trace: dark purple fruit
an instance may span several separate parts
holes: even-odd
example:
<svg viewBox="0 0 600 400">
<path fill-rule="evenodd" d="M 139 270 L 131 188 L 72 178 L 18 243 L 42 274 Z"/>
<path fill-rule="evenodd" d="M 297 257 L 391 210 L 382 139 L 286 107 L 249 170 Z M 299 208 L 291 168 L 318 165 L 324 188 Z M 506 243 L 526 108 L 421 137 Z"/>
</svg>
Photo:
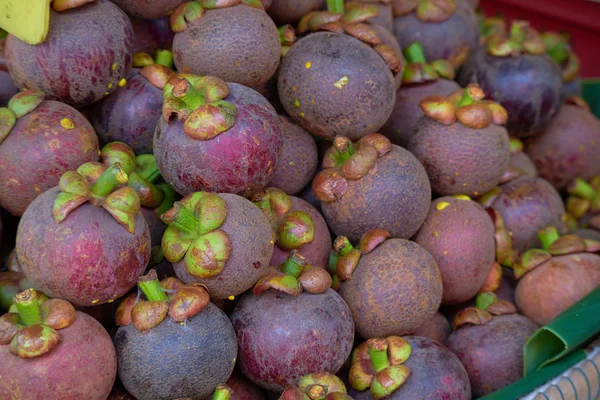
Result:
<svg viewBox="0 0 600 400">
<path fill-rule="evenodd" d="M 10 99 L 20 91 L 15 85 L 9 73 L 0 69 L 0 107 L 6 107 Z"/>
<path fill-rule="evenodd" d="M 116 4 L 128 15 L 133 18 L 152 19 L 156 19 L 170 15 L 184 0 L 111 0 Z"/>
<path fill-rule="evenodd" d="M 325 3 L 325 0 L 273 0 L 267 11 L 270 16 L 278 25 L 289 24 L 295 24 L 304 16 L 313 11 L 316 11 L 322 8 Z"/>
<path fill-rule="evenodd" d="M 412 333 L 413 336 L 417 336 L 426 337 L 435 341 L 441 344 L 445 345 L 447 339 L 452 332 L 452 327 L 450 323 L 446 317 L 440 312 L 436 312 L 432 318 L 431 318 L 423 325 Z"/>
</svg>

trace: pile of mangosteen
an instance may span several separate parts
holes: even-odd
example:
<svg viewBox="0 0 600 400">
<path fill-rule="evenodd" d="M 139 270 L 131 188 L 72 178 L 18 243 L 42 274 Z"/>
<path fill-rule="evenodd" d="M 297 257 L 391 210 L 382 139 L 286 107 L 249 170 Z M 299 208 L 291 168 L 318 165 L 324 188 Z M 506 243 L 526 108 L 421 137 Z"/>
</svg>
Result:
<svg viewBox="0 0 600 400">
<path fill-rule="evenodd" d="M 535 332 L 600 285 L 600 123 L 581 96 L 578 59 L 564 34 L 536 31 L 528 22 L 486 18 L 476 10 L 476 0 L 54 0 L 51 4 L 48 36 L 34 46 L 7 32 L 0 33 L 0 229 L 0 399 L 287 400 L 472 399 L 495 391 L 523 377 L 523 344 Z"/>
</svg>

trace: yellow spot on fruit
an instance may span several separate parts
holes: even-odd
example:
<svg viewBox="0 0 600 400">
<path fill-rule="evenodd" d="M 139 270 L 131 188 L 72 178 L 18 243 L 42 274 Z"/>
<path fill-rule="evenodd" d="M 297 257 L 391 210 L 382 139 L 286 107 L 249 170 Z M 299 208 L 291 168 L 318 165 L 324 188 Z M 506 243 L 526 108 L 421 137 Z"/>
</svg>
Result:
<svg viewBox="0 0 600 400">
<path fill-rule="evenodd" d="M 305 64 L 305 68 L 308 69 L 310 69 L 312 64 L 310 61 L 307 61 Z"/>
<path fill-rule="evenodd" d="M 438 237 L 439 233 L 436 231 L 434 231 L 433 234 L 435 237 Z"/>
<path fill-rule="evenodd" d="M 108 88 L 112 88 L 113 84 L 114 83 L 108 83 Z"/>
<path fill-rule="evenodd" d="M 74 124 L 73 121 L 68 118 L 62 118 L 60 122 L 61 126 L 66 129 L 70 129 L 69 130 L 74 128 Z"/>
<path fill-rule="evenodd" d="M 117 63 L 113 63 L 111 66 L 111 68 L 114 72 L 116 70 L 118 65 Z"/>
<path fill-rule="evenodd" d="M 300 103 L 299 99 L 295 99 L 293 103 L 293 104 L 295 108 L 299 108 L 300 107 Z"/>
<path fill-rule="evenodd" d="M 436 209 L 439 211 L 443 210 L 449 206 L 449 203 L 447 202 L 441 202 L 437 204 L 436 205 Z"/>
<path fill-rule="evenodd" d="M 292 166 L 294 166 L 296 164 L 292 161 L 290 161 L 289 165 Z"/>
<path fill-rule="evenodd" d="M 125 78 L 124 78 L 120 80 L 118 84 L 120 88 L 121 87 L 125 86 L 125 85 L 127 82 Z"/>
<path fill-rule="evenodd" d="M 296 87 L 294 86 L 292 86 L 292 90 L 295 92 L 296 91 Z"/>
<path fill-rule="evenodd" d="M 467 183 L 463 183 L 462 186 L 465 187 L 467 186 Z"/>
<path fill-rule="evenodd" d="M 111 94 L 107 91 L 103 94 L 107 95 Z"/>
<path fill-rule="evenodd" d="M 465 195 L 454 195 L 453 197 L 459 200 L 464 200 L 468 201 L 472 199 L 469 196 Z"/>
<path fill-rule="evenodd" d="M 299 115 L 302 119 L 303 118 L 305 117 L 305 114 L 302 112 L 300 112 Z"/>
<path fill-rule="evenodd" d="M 347 76 L 344 76 L 341 78 L 336 82 L 334 84 L 335 87 L 341 90 L 345 86 L 348 84 L 348 80 L 349 81 Z"/>
<path fill-rule="evenodd" d="M 235 296 L 231 295 L 229 297 L 228 295 L 228 300 L 233 301 L 235 298 Z"/>
<path fill-rule="evenodd" d="M 443 254 L 446 255 L 449 253 L 446 251 L 444 251 Z"/>
<path fill-rule="evenodd" d="M 100 301 L 97 299 L 96 299 L 92 301 L 92 304 L 96 304 Z"/>
<path fill-rule="evenodd" d="M 108 299 L 108 303 L 113 303 L 114 301 L 114 299 L 110 299 L 109 301 Z"/>
<path fill-rule="evenodd" d="M 274 242 L 273 240 L 270 240 L 270 243 L 271 245 L 275 243 Z"/>
</svg>

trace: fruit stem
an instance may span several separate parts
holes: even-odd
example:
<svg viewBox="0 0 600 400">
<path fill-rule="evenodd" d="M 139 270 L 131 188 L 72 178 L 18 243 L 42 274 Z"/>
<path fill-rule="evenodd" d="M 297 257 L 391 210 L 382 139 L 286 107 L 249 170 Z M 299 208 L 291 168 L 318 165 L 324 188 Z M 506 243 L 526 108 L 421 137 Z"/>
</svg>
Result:
<svg viewBox="0 0 600 400">
<path fill-rule="evenodd" d="M 387 342 L 383 339 L 371 339 L 369 342 L 369 355 L 374 369 L 377 373 L 386 368 L 390 365 L 387 353 Z"/>
<path fill-rule="evenodd" d="M 37 298 L 37 292 L 33 289 L 28 289 L 15 295 L 15 304 L 22 322 L 25 326 L 38 325 L 42 323 L 42 321 Z"/>
<path fill-rule="evenodd" d="M 558 240 L 560 236 L 557 229 L 553 225 L 538 232 L 538 236 L 541 242 L 544 249 L 548 250 L 551 245 L 557 240 Z"/>
<path fill-rule="evenodd" d="M 473 104 L 474 100 L 470 94 L 469 92 L 469 88 L 465 88 L 463 95 L 460 100 L 459 100 L 455 106 L 455 108 L 459 108 L 465 106 L 467 106 Z"/>
<path fill-rule="evenodd" d="M 188 79 L 182 78 L 173 89 L 171 93 L 175 97 L 183 101 L 188 109 L 193 110 L 197 109 L 201 105 L 205 104 L 205 97 L 203 92 L 195 88 L 192 84 Z"/>
<path fill-rule="evenodd" d="M 116 163 L 110 167 L 105 170 L 102 174 L 96 181 L 91 188 L 91 193 L 96 197 L 100 198 L 104 198 L 110 194 L 117 186 L 124 184 L 128 182 L 128 177 L 126 173 L 122 170 L 120 163 Z"/>
<path fill-rule="evenodd" d="M 492 292 L 485 292 L 478 294 L 476 298 L 476 307 L 480 309 L 486 311 L 489 306 L 497 300 L 497 296 Z"/>
<path fill-rule="evenodd" d="M 594 197 L 596 196 L 596 192 L 594 188 L 590 184 L 583 180 L 579 178 L 577 178 L 572 186 L 568 190 L 570 194 L 573 194 L 589 201 L 593 201 Z"/>
<path fill-rule="evenodd" d="M 170 187 L 167 183 L 160 183 L 155 186 L 162 191 L 164 196 L 162 202 L 159 207 L 155 209 L 155 213 L 159 216 L 163 214 L 167 211 L 172 208 L 175 201 L 175 193 L 174 189 Z"/>
<path fill-rule="evenodd" d="M 298 254 L 296 250 L 292 250 L 289 255 L 287 259 L 282 266 L 282 272 L 295 278 L 299 278 L 303 271 L 305 266 L 305 262 Z"/>
<path fill-rule="evenodd" d="M 162 65 L 167 67 L 171 69 L 173 69 L 173 55 L 171 51 L 167 50 L 157 50 L 155 61 L 156 64 Z"/>
<path fill-rule="evenodd" d="M 171 210 L 167 213 L 163 214 L 163 217 L 167 217 L 168 221 L 163 220 L 163 222 L 173 225 L 179 229 L 185 232 L 192 233 L 196 233 L 199 222 L 197 217 L 182 204 L 179 202 L 175 202 Z"/>
<path fill-rule="evenodd" d="M 426 59 L 422 47 L 419 42 L 414 42 L 404 50 L 404 54 L 409 64 L 421 63 L 426 64 Z"/>
<path fill-rule="evenodd" d="M 161 176 L 154 156 L 150 154 L 137 155 L 135 159 L 136 167 L 136 171 L 138 174 L 140 176 L 151 183 L 154 183 Z"/>
<path fill-rule="evenodd" d="M 225 385 L 223 384 L 219 384 L 216 388 L 213 396 L 213 400 L 230 400 L 231 396 L 231 389 Z"/>
<path fill-rule="evenodd" d="M 336 254 L 340 257 L 348 253 L 349 252 L 354 249 L 354 248 L 348 239 L 344 236 L 339 236 L 341 237 L 336 238 L 334 242 L 334 250 Z"/>
<path fill-rule="evenodd" d="M 339 14 L 344 14 L 344 0 L 326 0 L 327 6 L 328 11 L 332 13 Z"/>
<path fill-rule="evenodd" d="M 168 299 L 167 295 L 164 290 L 160 284 L 156 271 L 152 268 L 146 275 L 142 276 L 138 280 L 138 285 L 148 300 L 149 301 L 167 301 Z"/>
</svg>

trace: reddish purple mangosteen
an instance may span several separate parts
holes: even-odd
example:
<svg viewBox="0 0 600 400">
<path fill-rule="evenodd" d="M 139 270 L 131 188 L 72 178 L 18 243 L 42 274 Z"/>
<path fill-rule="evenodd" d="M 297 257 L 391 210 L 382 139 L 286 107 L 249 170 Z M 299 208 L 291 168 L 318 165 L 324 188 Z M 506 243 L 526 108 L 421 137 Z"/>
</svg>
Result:
<svg viewBox="0 0 600 400">
<path fill-rule="evenodd" d="M 527 154 L 524 150 L 524 145 L 522 141 L 517 138 L 511 137 L 509 142 L 511 155 L 509 166 L 509 171 L 516 174 L 521 176 L 536 177 L 538 176 L 538 174 L 536 166 L 532 160 Z"/>
<path fill-rule="evenodd" d="M 130 20 L 125 13 L 110 1 L 106 0 L 91 1 L 54 2 L 50 15 L 49 32 L 44 42 L 37 45 L 30 45 L 11 35 L 7 37 L 6 56 L 9 69 L 17 85 L 21 88 L 41 90 L 51 99 L 60 101 L 75 106 L 83 106 L 94 102 L 113 92 L 124 83 L 132 62 L 134 35 Z"/>
<path fill-rule="evenodd" d="M 18 94 L 11 99 L 7 108 L 0 108 L 0 205 L 14 215 L 20 216 L 34 199 L 47 190 L 57 185 L 62 174 L 78 167 L 84 163 L 98 160 L 98 140 L 91 125 L 80 112 L 68 105 L 54 101 L 44 101 L 44 94 L 36 90 L 28 90 Z"/>
<path fill-rule="evenodd" d="M 152 54 L 161 49 L 171 49 L 174 36 L 174 34 L 170 26 L 170 18 L 167 17 L 150 20 L 132 18 L 131 21 L 135 37 L 134 48 L 134 53 L 143 52 L 150 54 Z"/>
<path fill-rule="evenodd" d="M 20 91 L 15 85 L 12 78 L 8 72 L 0 69 L 0 107 L 6 107 L 10 99 Z"/>
<path fill-rule="evenodd" d="M 295 24 L 303 17 L 313 11 L 316 11 L 320 9 L 324 6 L 325 2 L 324 0 L 273 0 L 272 4 L 268 7 L 267 12 L 277 24 Z"/>
<path fill-rule="evenodd" d="M 264 391 L 246 378 L 240 373 L 235 370 L 225 384 L 232 390 L 231 400 L 265 400 L 266 398 Z"/>
<path fill-rule="evenodd" d="M 110 336 L 106 331 L 95 319 L 84 313 L 77 311 L 69 302 L 58 299 L 49 299 L 32 289 L 28 289 L 15 295 L 15 302 L 10 312 L 0 317 L 0 377 L 0 398 L 5 399 L 23 398 L 32 399 L 56 399 L 65 398 L 65 394 L 74 399 L 104 400 L 108 397 L 116 377 L 117 363 L 115 352 Z"/>
<path fill-rule="evenodd" d="M 582 228 L 588 230 L 593 230 L 600 233 L 600 175 L 597 175 L 587 182 L 581 179 L 576 179 L 568 186 L 567 191 L 569 195 L 566 200 L 567 222 L 571 229 Z M 586 237 L 586 239 L 593 239 L 593 237 Z"/>
<path fill-rule="evenodd" d="M 226 83 L 220 79 L 208 76 L 203 77 L 187 74 L 179 74 L 172 77 L 164 87 L 163 118 L 160 118 L 154 136 L 154 152 L 162 177 L 181 195 L 187 195 L 196 191 L 213 191 L 221 193 L 248 194 L 266 186 L 276 167 L 283 141 L 279 120 L 275 111 L 265 98 L 252 89 L 235 83 Z"/>
<path fill-rule="evenodd" d="M 354 325 L 350 311 L 340 296 L 330 288 L 331 278 L 326 270 L 312 266 L 294 250 L 287 261 L 270 272 L 258 281 L 252 292 L 247 293 L 241 298 L 233 311 L 231 318 L 238 340 L 239 356 L 238 360 L 242 373 L 259 386 L 269 390 L 280 391 L 297 384 L 302 376 L 314 371 L 334 373 L 340 369 L 350 354 L 354 337 Z"/>
<path fill-rule="evenodd" d="M 118 187 L 128 182 L 128 176 L 117 163 L 109 167 L 99 163 L 85 163 L 75 171 L 68 171 L 61 177 L 58 186 L 47 191 L 35 199 L 27 209 L 19 223 L 16 242 L 16 250 L 21 268 L 34 287 L 53 297 L 65 299 L 78 306 L 88 306 L 113 301 L 128 292 L 135 284 L 139 276 L 143 273 L 150 258 L 150 235 L 147 223 L 140 212 L 140 200 L 135 191 L 128 186 Z"/>
<path fill-rule="evenodd" d="M 117 5 L 128 15 L 133 18 L 139 18 L 151 20 L 171 15 L 172 13 L 184 0 L 111 0 Z"/>
</svg>

